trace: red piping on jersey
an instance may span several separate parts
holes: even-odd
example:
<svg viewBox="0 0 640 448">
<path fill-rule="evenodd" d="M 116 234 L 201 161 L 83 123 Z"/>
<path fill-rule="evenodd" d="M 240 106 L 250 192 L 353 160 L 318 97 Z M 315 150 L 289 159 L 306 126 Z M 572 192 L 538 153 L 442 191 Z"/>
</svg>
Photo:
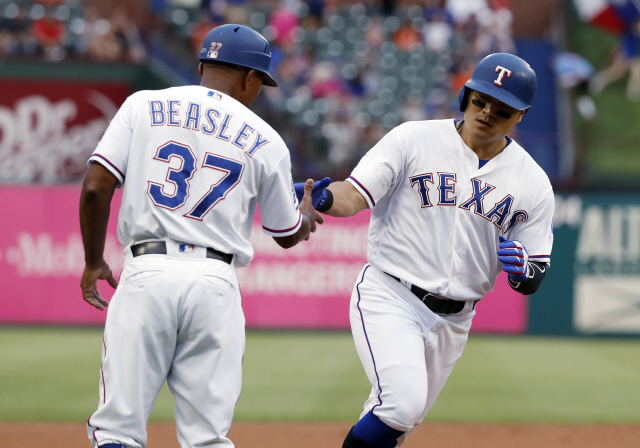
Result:
<svg viewBox="0 0 640 448">
<path fill-rule="evenodd" d="M 93 157 L 98 157 L 104 160 L 105 161 L 120 174 L 124 181 L 125 176 L 117 166 L 110 161 L 105 157 L 99 154 L 93 154 L 92 158 Z"/>
<path fill-rule="evenodd" d="M 373 206 L 375 206 L 375 202 L 372 196 L 368 190 L 356 179 L 352 176 L 349 176 L 349 179 L 353 180 L 368 196 Z"/>
<path fill-rule="evenodd" d="M 301 214 L 299 214 L 299 218 L 296 224 L 292 227 L 287 229 L 281 230 L 276 230 L 270 229 L 264 226 L 262 226 L 263 228 L 264 229 L 270 232 L 275 233 L 282 233 L 290 231 L 296 228 L 300 224 L 301 218 Z"/>
</svg>

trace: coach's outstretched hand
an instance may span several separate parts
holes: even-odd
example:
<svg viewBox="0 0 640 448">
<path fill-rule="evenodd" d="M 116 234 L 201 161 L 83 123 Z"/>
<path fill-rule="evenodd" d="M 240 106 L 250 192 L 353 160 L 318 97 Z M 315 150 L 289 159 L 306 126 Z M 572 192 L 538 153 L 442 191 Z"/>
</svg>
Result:
<svg viewBox="0 0 640 448">
<path fill-rule="evenodd" d="M 324 218 L 314 209 L 312 198 L 312 193 L 314 186 L 314 180 L 308 179 L 303 185 L 303 195 L 299 205 L 299 210 L 301 214 L 301 223 L 297 232 L 288 236 L 278 237 L 273 237 L 277 244 L 286 249 L 293 247 L 302 241 L 309 241 L 310 234 L 316 231 L 316 224 L 323 224 Z"/>
<path fill-rule="evenodd" d="M 324 219 L 315 209 L 313 197 L 313 193 L 316 184 L 318 184 L 329 178 L 327 178 L 322 181 L 316 182 L 314 183 L 312 179 L 308 179 L 305 183 L 301 183 L 303 190 L 303 195 L 300 201 L 300 212 L 305 215 L 309 220 L 311 225 L 310 228 L 310 233 L 315 233 L 317 227 L 315 223 L 324 224 Z M 304 240 L 309 240 L 309 233 Z"/>
<path fill-rule="evenodd" d="M 497 253 L 499 257 L 499 261 L 503 262 L 502 270 L 508 273 L 510 278 L 516 281 L 522 282 L 528 280 L 529 258 L 528 253 L 524 245 L 518 241 L 514 240 L 515 241 L 507 240 L 504 236 L 499 237 L 500 244 Z"/>
<path fill-rule="evenodd" d="M 327 198 L 326 189 L 332 182 L 331 178 L 327 177 L 319 181 L 314 182 L 312 191 L 311 196 L 313 206 L 317 211 L 324 204 Z M 294 186 L 295 192 L 299 202 L 301 202 L 304 194 L 305 183 L 295 183 Z"/>
<path fill-rule="evenodd" d="M 109 305 L 109 302 L 102 298 L 97 286 L 97 280 L 107 280 L 108 284 L 115 289 L 118 285 L 118 282 L 113 275 L 111 270 L 107 263 L 103 260 L 101 265 L 94 269 L 85 266 L 80 285 L 82 290 L 83 297 L 89 304 L 102 311 Z"/>
</svg>

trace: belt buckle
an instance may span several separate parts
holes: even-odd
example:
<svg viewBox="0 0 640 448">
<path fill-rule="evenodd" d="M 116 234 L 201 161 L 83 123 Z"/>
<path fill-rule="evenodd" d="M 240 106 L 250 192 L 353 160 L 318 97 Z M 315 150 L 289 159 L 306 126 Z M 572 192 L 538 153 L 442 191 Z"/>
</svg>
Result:
<svg viewBox="0 0 640 448">
<path fill-rule="evenodd" d="M 439 296 L 431 292 L 427 292 L 421 299 L 423 303 L 427 303 L 427 301 L 435 299 L 437 300 L 441 300 Z"/>
<path fill-rule="evenodd" d="M 425 302 L 430 297 L 431 297 L 437 300 L 442 300 L 441 296 L 439 296 L 433 293 L 429 292 L 422 297 L 422 301 Z"/>
</svg>

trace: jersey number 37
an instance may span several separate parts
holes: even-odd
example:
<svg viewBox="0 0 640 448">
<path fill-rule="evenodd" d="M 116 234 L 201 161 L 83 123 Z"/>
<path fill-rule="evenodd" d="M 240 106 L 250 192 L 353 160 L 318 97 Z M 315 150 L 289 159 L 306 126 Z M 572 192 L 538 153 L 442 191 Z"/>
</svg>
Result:
<svg viewBox="0 0 640 448">
<path fill-rule="evenodd" d="M 163 184 L 148 181 L 148 193 L 151 199 L 156 206 L 172 210 L 176 210 L 185 205 L 189 196 L 190 182 L 197 168 L 197 159 L 190 147 L 183 144 L 171 141 L 158 148 L 157 153 L 154 159 L 168 163 L 174 157 L 181 159 L 181 166 L 177 168 L 169 168 L 165 179 L 176 187 L 172 196 L 165 193 Z M 208 192 L 202 196 L 192 209 L 183 216 L 201 221 L 206 214 L 219 202 L 225 198 L 228 192 L 238 184 L 242 176 L 244 168 L 244 163 L 207 152 L 202 163 L 202 168 L 209 168 L 227 173 L 215 184 L 211 185 Z"/>
</svg>

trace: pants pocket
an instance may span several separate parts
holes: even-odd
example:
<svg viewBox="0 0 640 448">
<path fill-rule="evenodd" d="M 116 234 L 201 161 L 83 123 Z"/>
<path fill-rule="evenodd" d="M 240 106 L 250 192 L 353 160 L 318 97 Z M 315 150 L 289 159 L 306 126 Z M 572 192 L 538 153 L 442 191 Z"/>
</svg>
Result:
<svg viewBox="0 0 640 448">
<path fill-rule="evenodd" d="M 234 285 L 228 280 L 224 278 L 215 275 L 207 274 L 202 277 L 209 282 L 214 284 L 225 291 L 231 293 L 235 293 L 236 289 Z"/>
<path fill-rule="evenodd" d="M 158 276 L 164 272 L 161 270 L 148 270 L 144 271 L 136 272 L 132 274 L 125 279 L 125 283 L 132 283 L 136 282 L 153 277 Z"/>
</svg>

